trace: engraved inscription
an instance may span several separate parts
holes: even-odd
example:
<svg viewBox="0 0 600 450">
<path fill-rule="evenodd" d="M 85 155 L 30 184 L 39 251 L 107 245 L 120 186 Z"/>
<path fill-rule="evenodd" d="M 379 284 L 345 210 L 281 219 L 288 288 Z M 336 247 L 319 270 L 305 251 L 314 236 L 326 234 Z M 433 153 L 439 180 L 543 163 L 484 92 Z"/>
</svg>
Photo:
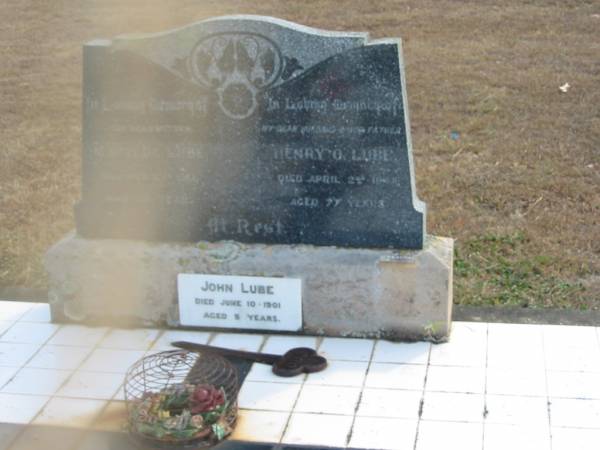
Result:
<svg viewBox="0 0 600 450">
<path fill-rule="evenodd" d="M 251 237 L 258 236 L 281 235 L 285 235 L 285 228 L 283 224 L 279 219 L 268 222 L 251 221 L 241 218 L 232 221 L 222 217 L 211 217 L 207 222 L 206 226 L 210 233 L 214 235 L 227 234 L 234 234 L 240 236 L 246 236 Z"/>
<path fill-rule="evenodd" d="M 84 140 L 82 199 L 77 208 L 77 231 L 83 236 L 179 241 L 232 240 L 248 243 L 328 245 L 366 247 L 421 248 L 423 239 L 424 207 L 415 196 L 398 46 L 393 43 L 354 44 L 306 64 L 307 53 L 291 46 L 268 26 L 242 30 L 220 26 L 186 35 L 180 46 L 175 38 L 160 51 L 152 47 L 163 40 L 120 42 L 119 48 L 89 48 L 84 60 L 91 66 L 84 70 Z M 335 37 L 311 36 L 316 41 L 337 41 Z M 235 321 L 231 312 L 213 311 Z"/>
<path fill-rule="evenodd" d="M 143 114 L 159 113 L 184 112 L 188 113 L 192 116 L 205 116 L 208 112 L 208 98 L 196 100 L 181 100 L 177 99 L 171 100 L 164 99 L 132 100 L 114 100 L 110 101 L 104 98 L 98 98 L 87 96 L 84 99 L 84 107 L 91 112 L 98 111 L 105 113 L 117 113 L 121 112 Z"/>
<path fill-rule="evenodd" d="M 266 100 L 267 104 L 265 109 L 269 112 L 276 111 L 307 112 L 313 112 L 323 114 L 329 114 L 333 112 L 344 112 L 348 111 L 357 112 L 369 111 L 378 115 L 385 114 L 389 114 L 396 116 L 402 112 L 402 105 L 400 99 L 397 97 L 390 101 L 374 101 L 369 99 L 356 101 L 352 100 L 307 98 L 293 99 L 288 98 L 278 99 L 267 97 Z M 376 127 L 370 127 L 369 132 L 377 132 Z"/>
<path fill-rule="evenodd" d="M 226 276 L 194 274 L 178 274 L 178 285 L 180 318 L 183 325 L 210 326 L 283 330 L 297 330 L 302 326 L 301 283 L 299 279 L 279 278 Z"/>
</svg>

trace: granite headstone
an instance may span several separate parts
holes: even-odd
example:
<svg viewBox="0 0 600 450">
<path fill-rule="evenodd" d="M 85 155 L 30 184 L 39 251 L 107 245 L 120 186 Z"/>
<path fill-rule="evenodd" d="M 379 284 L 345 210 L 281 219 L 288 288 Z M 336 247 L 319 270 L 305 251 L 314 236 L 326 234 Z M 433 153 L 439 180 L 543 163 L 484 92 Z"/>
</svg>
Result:
<svg viewBox="0 0 600 450">
<path fill-rule="evenodd" d="M 319 31 L 276 19 L 253 16 L 232 16 L 208 20 L 165 33 L 93 41 L 84 46 L 83 145 L 82 198 L 76 208 L 77 234 L 87 238 L 116 238 L 187 242 L 231 240 L 245 243 L 334 245 L 342 247 L 422 249 L 425 231 L 425 205 L 416 197 L 400 40 L 392 39 L 369 41 L 367 33 L 343 33 Z"/>
</svg>

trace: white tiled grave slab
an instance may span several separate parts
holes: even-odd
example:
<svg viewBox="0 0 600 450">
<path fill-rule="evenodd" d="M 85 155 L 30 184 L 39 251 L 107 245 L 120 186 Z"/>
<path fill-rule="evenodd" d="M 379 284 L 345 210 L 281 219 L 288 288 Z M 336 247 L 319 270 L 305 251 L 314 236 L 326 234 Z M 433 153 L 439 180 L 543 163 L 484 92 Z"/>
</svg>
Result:
<svg viewBox="0 0 600 450">
<path fill-rule="evenodd" d="M 481 450 L 483 438 L 483 424 L 475 422 L 430 421 L 426 420 L 421 420 L 419 424 L 418 437 L 416 448 L 418 450 L 439 450 L 445 448 L 449 448 L 456 444 L 460 450 Z"/>
<path fill-rule="evenodd" d="M 18 322 L 8 329 L 0 338 L 0 342 L 17 343 L 43 344 L 49 340 L 49 338 L 55 334 L 59 328 L 59 325 L 46 323 Z"/>
<path fill-rule="evenodd" d="M 71 374 L 71 371 L 63 370 L 49 369 L 23 368 L 16 373 L 16 374 L 0 391 L 3 393 L 40 395 L 53 395 L 65 382 Z"/>
<path fill-rule="evenodd" d="M 51 318 L 50 309 L 49 305 L 44 303 L 40 303 L 35 305 L 28 310 L 20 319 L 21 322 L 51 323 Z"/>
<path fill-rule="evenodd" d="M 86 347 L 94 347 L 99 343 L 108 332 L 108 328 L 104 327 L 92 327 L 77 325 L 63 325 L 48 342 L 48 344 L 55 345 Z"/>
<path fill-rule="evenodd" d="M 0 301 L 0 320 L 5 321 L 15 322 L 20 319 L 23 315 L 37 304 L 25 302 L 4 301 Z"/>
<path fill-rule="evenodd" d="M 323 338 L 318 352 L 329 360 L 363 361 L 370 361 L 375 341 L 368 339 L 350 339 L 327 337 Z"/>
<path fill-rule="evenodd" d="M 266 365 L 255 364 L 246 379 L 239 397 L 240 423 L 231 439 L 359 448 L 425 450 L 451 447 L 460 442 L 460 449 L 492 450 L 497 449 L 555 450 L 600 449 L 600 331 L 597 327 L 456 323 L 450 342 L 443 344 L 409 344 L 369 340 L 167 330 L 121 330 L 49 323 L 43 305 L 0 301 L 0 423 L 8 423 L 105 429 L 113 408 L 119 412 L 109 429 L 117 431 L 122 423 L 124 370 L 140 356 L 170 348 L 170 341 L 187 340 L 230 348 L 281 353 L 294 346 L 310 346 L 327 356 L 331 366 L 324 372 L 290 378 L 275 377 Z"/>
<path fill-rule="evenodd" d="M 353 425 L 349 446 L 356 448 L 371 448 L 395 450 L 398 449 L 411 449 L 414 445 L 417 427 L 417 421 L 413 420 L 386 418 L 357 417 Z"/>
<path fill-rule="evenodd" d="M 92 352 L 92 348 L 82 347 L 74 347 L 54 345 L 46 345 L 41 347 L 35 355 L 29 361 L 26 365 L 26 367 L 46 369 L 73 370 L 77 369 L 88 356 Z"/>
<path fill-rule="evenodd" d="M 137 350 L 144 351 L 150 349 L 158 337 L 160 330 L 150 329 L 111 329 L 108 333 L 102 340 L 99 345 L 100 348 L 127 350 Z"/>
<path fill-rule="evenodd" d="M 106 401 L 89 399 L 71 398 L 53 397 L 45 406 L 33 421 L 33 425 L 48 425 L 59 426 L 68 423 L 70 427 L 77 428 L 86 428 L 90 427 L 106 405 Z"/>
<path fill-rule="evenodd" d="M 134 363 L 144 357 L 146 352 L 137 350 L 122 350 L 99 348 L 92 352 L 81 366 L 81 371 L 92 372 L 103 372 L 125 374 Z"/>
<path fill-rule="evenodd" d="M 170 344 L 176 341 L 188 341 L 202 344 L 206 344 L 209 340 L 211 336 L 211 333 L 207 332 L 187 331 L 181 330 L 166 330 L 159 335 L 159 336 L 152 346 L 152 351 L 178 350 Z"/>
<path fill-rule="evenodd" d="M 124 377 L 122 374 L 108 373 L 102 373 L 78 371 L 71 376 L 71 377 L 65 385 L 61 389 L 57 390 L 56 395 L 63 397 L 92 399 L 109 400 L 113 398 L 122 384 Z"/>
<path fill-rule="evenodd" d="M 13 367 L 18 367 L 22 366 L 40 349 L 41 345 L 37 344 L 9 343 L 0 342 L 0 367 L 4 366 Z"/>
</svg>

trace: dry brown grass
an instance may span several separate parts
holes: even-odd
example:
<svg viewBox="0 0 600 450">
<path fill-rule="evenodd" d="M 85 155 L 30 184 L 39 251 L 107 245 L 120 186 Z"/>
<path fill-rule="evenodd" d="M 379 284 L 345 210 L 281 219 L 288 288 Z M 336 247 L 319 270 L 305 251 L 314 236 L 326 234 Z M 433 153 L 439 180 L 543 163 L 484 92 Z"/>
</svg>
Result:
<svg viewBox="0 0 600 450">
<path fill-rule="evenodd" d="M 600 308 L 600 4 L 596 1 L 452 1 L 418 0 L 345 1 L 337 0 L 292 1 L 264 0 L 260 2 L 223 0 L 215 1 L 90 1 L 62 0 L 42 1 L 4 0 L 0 4 L 0 262 L 0 285 L 45 286 L 41 257 L 48 247 L 73 227 L 73 205 L 80 193 L 80 161 L 81 45 L 90 39 L 132 32 L 161 31 L 215 15 L 245 13 L 272 15 L 320 28 L 369 31 L 374 37 L 395 36 L 403 37 L 419 196 L 429 204 L 428 231 L 457 238 L 455 299 L 458 303 L 512 304 Z M 573 87 L 565 94 L 558 87 L 567 81 Z M 453 131 L 459 134 L 457 141 L 450 138 Z"/>
</svg>

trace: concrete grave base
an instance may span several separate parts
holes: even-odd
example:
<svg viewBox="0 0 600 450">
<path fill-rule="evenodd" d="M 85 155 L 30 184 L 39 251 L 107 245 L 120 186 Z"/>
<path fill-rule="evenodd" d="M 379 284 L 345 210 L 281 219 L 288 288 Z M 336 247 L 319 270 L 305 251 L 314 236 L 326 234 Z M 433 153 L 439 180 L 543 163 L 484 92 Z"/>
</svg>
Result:
<svg viewBox="0 0 600 450">
<path fill-rule="evenodd" d="M 316 335 L 368 337 L 402 340 L 445 340 L 451 330 L 453 239 L 428 236 L 423 250 L 383 250 L 287 245 L 241 244 L 229 241 L 189 244 L 101 239 L 87 239 L 71 234 L 53 246 L 46 254 L 45 265 L 49 275 L 49 298 L 53 320 L 97 324 L 163 326 L 178 327 L 177 273 L 193 273 L 302 278 L 304 333 Z"/>
</svg>

